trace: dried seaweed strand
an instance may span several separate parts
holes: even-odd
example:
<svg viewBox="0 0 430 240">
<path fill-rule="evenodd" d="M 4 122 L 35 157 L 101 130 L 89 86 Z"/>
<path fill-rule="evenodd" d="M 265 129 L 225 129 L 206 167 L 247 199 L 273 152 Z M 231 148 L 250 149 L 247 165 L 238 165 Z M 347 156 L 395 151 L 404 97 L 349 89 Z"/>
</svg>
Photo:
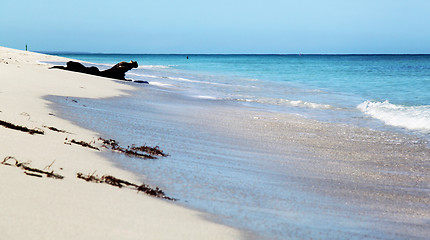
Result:
<svg viewBox="0 0 430 240">
<path fill-rule="evenodd" d="M 103 147 L 110 149 L 117 152 L 123 153 L 130 156 L 133 156 L 145 159 L 156 159 L 158 158 L 154 156 L 161 156 L 165 157 L 169 155 L 164 153 L 163 152 L 163 151 L 159 149 L 159 147 L 158 146 L 154 147 L 149 147 L 145 145 L 144 146 L 136 147 L 133 144 L 131 148 L 129 147 L 125 148 L 120 146 L 118 142 L 116 140 L 110 139 L 99 138 L 99 140 L 103 142 Z M 149 154 L 144 154 L 147 153 Z"/>
<path fill-rule="evenodd" d="M 100 149 L 94 146 L 93 146 L 89 143 L 83 141 L 79 141 L 79 142 L 74 139 L 73 139 L 69 141 L 71 142 L 69 143 L 71 143 L 83 146 L 83 147 L 87 147 L 92 149 L 100 151 Z M 66 139 L 67 141 L 67 138 Z"/>
<path fill-rule="evenodd" d="M 50 178 L 58 179 L 62 179 L 65 177 L 64 176 L 54 173 L 54 171 L 49 172 L 45 171 L 36 168 L 28 167 L 29 163 L 21 162 L 20 162 L 13 157 L 9 156 L 5 158 L 4 159 L 0 164 L 9 166 L 13 166 L 13 165 L 7 162 L 7 161 L 11 159 L 15 160 L 15 162 L 14 166 L 23 169 L 24 171 L 24 173 L 30 176 L 36 176 L 41 177 L 43 176 L 39 174 L 43 174 Z M 40 173 L 38 174 L 35 173 Z"/>
<path fill-rule="evenodd" d="M 83 179 L 84 180 L 88 182 L 101 183 L 109 184 L 110 185 L 120 188 L 127 186 L 128 187 L 144 193 L 155 197 L 173 201 L 176 201 L 176 199 L 166 196 L 166 195 L 162 190 L 157 187 L 154 189 L 143 183 L 142 185 L 138 185 L 121 179 L 119 179 L 110 175 L 105 175 L 101 177 L 98 177 L 95 173 L 85 175 L 85 174 L 81 173 L 77 173 L 77 178 Z"/>
<path fill-rule="evenodd" d="M 0 120 L 0 125 L 6 128 L 7 128 L 24 132 L 28 133 L 32 135 L 36 134 L 40 134 L 43 135 L 44 133 L 43 131 L 36 129 L 30 129 L 26 127 L 21 126 L 13 124 L 12 123 Z"/>
</svg>

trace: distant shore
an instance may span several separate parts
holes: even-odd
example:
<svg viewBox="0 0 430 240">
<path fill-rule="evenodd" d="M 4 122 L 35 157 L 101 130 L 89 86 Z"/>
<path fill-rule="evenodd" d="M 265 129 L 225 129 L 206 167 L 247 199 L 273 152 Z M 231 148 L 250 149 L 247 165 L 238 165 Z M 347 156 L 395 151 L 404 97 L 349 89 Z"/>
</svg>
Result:
<svg viewBox="0 0 430 240">
<path fill-rule="evenodd" d="M 56 116 L 44 97 L 50 95 L 90 98 L 104 98 L 125 95 L 134 88 L 109 79 L 77 73 L 51 69 L 39 61 L 69 61 L 64 58 L 0 47 L 0 162 L 1 200 L 0 236 L 5 239 L 238 239 L 242 235 L 237 230 L 204 220 L 201 213 L 183 208 L 167 202 L 126 187 L 120 188 L 100 183 L 87 182 L 79 178 L 79 174 L 96 177 L 111 176 L 141 185 L 140 178 L 127 171 L 120 169 L 102 157 L 97 150 L 73 143 L 84 142 L 100 149 L 104 143 L 98 140 L 98 133 L 86 130 Z"/>
</svg>

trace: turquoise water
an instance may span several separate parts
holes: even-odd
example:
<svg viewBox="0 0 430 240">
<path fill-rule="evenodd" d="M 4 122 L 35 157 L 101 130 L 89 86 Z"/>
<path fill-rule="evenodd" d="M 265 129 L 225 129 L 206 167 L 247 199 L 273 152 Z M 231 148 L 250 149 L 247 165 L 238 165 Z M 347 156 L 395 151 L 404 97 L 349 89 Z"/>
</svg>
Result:
<svg viewBox="0 0 430 240">
<path fill-rule="evenodd" d="M 233 101 L 256 106 L 272 111 L 292 112 L 326 121 L 342 122 L 374 127 L 387 126 L 428 135 L 430 130 L 430 55 L 187 55 L 167 55 L 90 54 L 68 54 L 63 56 L 90 62 L 106 64 L 98 67 L 107 67 L 118 62 L 133 60 L 139 62 L 139 68 L 129 72 L 126 77 L 137 80 L 146 80 L 152 84 L 195 97 L 219 100 Z"/>
<path fill-rule="evenodd" d="M 269 154 L 256 146 L 254 142 L 227 136 L 199 124 L 199 119 L 190 122 L 188 111 L 210 111 L 211 107 L 227 104 L 240 107 L 244 105 L 265 111 L 293 113 L 320 120 L 409 133 L 429 138 L 430 131 L 430 55 L 354 55 L 350 56 L 320 55 L 188 55 L 155 55 L 122 55 L 81 54 L 63 56 L 93 63 L 100 68 L 107 68 L 120 61 L 138 61 L 139 67 L 128 72 L 126 78 L 147 81 L 154 87 L 139 84 L 125 83 L 138 86 L 137 91 L 128 97 L 101 100 L 79 99 L 77 104 L 66 98 L 52 98 L 60 112 L 59 116 L 65 117 L 110 138 L 114 138 L 124 145 L 136 143 L 158 145 L 171 156 L 154 161 L 142 161 L 125 157 L 118 154 L 108 154 L 116 163 L 147 178 L 148 183 L 161 187 L 169 195 L 180 199 L 179 204 L 213 214 L 219 222 L 251 232 L 255 238 L 268 239 L 406 239 L 413 238 L 413 234 L 399 233 L 392 231 L 405 224 L 383 217 L 384 211 L 367 213 L 365 208 L 356 206 L 345 201 L 316 193 L 312 187 L 334 189 L 345 185 L 353 190 L 358 187 L 373 188 L 373 185 L 347 185 L 348 181 L 340 183 L 299 172 L 300 157 Z M 158 95 L 174 95 L 178 103 L 168 102 Z"/>
</svg>

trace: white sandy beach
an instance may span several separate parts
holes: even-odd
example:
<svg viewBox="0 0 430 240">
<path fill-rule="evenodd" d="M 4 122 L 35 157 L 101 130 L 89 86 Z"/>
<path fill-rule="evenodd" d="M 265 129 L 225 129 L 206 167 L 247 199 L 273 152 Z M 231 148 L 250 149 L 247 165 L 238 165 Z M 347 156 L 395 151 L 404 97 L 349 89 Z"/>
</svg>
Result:
<svg viewBox="0 0 430 240">
<path fill-rule="evenodd" d="M 69 59 L 3 48 L 0 48 L 0 121 L 44 131 L 44 135 L 32 134 L 0 126 L 0 163 L 7 159 L 6 164 L 0 164 L 0 202 L 0 239 L 237 239 L 241 238 L 284 239 L 307 239 L 311 238 L 334 239 L 427 239 L 429 232 L 429 164 L 430 154 L 427 140 L 395 132 L 386 132 L 343 124 L 321 122 L 296 115 L 261 111 L 255 108 L 218 101 L 196 99 L 149 85 L 143 87 L 105 78 L 54 69 L 37 61 L 52 61 L 65 62 Z M 88 142 L 100 147 L 99 135 L 120 138 L 121 132 L 133 140 L 134 131 L 141 142 L 158 145 L 172 155 L 162 161 L 147 162 L 134 165 L 98 151 L 73 144 L 67 144 L 71 139 Z M 85 181 L 76 177 L 78 172 L 86 174 L 111 175 L 140 185 L 143 175 L 150 182 L 157 182 L 184 198 L 178 204 L 148 196 L 135 190 Z M 195 207 L 214 214 L 224 223 L 245 230 L 241 231 L 208 221 L 208 215 L 177 206 L 195 200 L 199 197 L 209 209 Z M 27 166 L 62 175 L 64 180 L 26 175 L 24 170 L 15 166 L 15 159 Z M 123 122 L 114 120 L 124 116 L 130 117 Z M 47 127 L 68 131 L 62 134 Z M 107 126 L 99 124 L 100 119 L 108 122 Z M 78 126 L 84 126 L 99 132 L 93 132 Z"/>
<path fill-rule="evenodd" d="M 110 175 L 133 182 L 139 183 L 138 177 L 124 170 L 119 169 L 103 157 L 95 150 L 76 145 L 65 144 L 65 138 L 88 142 L 98 139 L 97 133 L 86 130 L 56 116 L 48 106 L 48 102 L 42 97 L 50 95 L 91 98 L 102 98 L 123 95 L 134 88 L 119 83 L 115 80 L 60 70 L 50 70 L 48 66 L 37 61 L 68 61 L 62 58 L 0 47 L 0 120 L 32 129 L 44 130 L 44 135 L 34 135 L 0 126 L 0 161 L 10 156 L 14 158 L 7 161 L 11 166 L 0 164 L 0 239 L 186 239 L 239 239 L 242 233 L 234 229 L 208 221 L 203 214 L 173 204 L 167 201 L 148 196 L 130 189 L 120 189 L 109 185 L 86 182 L 76 177 L 77 172 L 88 174 L 95 172 L 98 176 Z M 20 162 L 28 162 L 28 166 L 63 175 L 64 179 L 43 178 L 26 175 L 23 170 L 14 166 L 14 159 Z M 69 132 L 63 133 L 52 131 L 45 127 L 53 127 Z"/>
</svg>

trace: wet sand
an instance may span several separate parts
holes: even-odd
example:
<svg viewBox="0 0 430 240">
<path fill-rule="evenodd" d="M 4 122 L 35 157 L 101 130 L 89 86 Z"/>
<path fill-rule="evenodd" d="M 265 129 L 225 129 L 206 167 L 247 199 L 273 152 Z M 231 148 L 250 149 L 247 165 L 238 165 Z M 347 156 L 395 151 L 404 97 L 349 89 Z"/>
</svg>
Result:
<svg viewBox="0 0 430 240">
<path fill-rule="evenodd" d="M 393 132 L 384 132 L 339 124 L 323 123 L 294 115 L 260 111 L 249 107 L 216 101 L 190 98 L 154 87 L 149 86 L 138 89 L 131 97 L 95 101 L 80 99 L 80 106 L 65 99 L 52 99 L 58 104 L 55 108 L 65 117 L 108 136 L 115 136 L 127 145 L 129 140 L 159 144 L 169 154 L 169 158 L 158 161 L 140 162 L 126 159 L 114 154 L 108 155 L 120 166 L 133 171 L 152 182 L 162 186 L 169 192 L 180 198 L 179 204 L 212 213 L 212 219 L 245 230 L 252 238 L 273 239 L 293 238 L 304 239 L 314 238 L 333 239 L 425 239 L 430 233 L 430 153 L 428 144 L 424 139 Z M 80 113 L 87 117 L 80 120 L 67 113 Z M 100 123 L 100 119 L 106 119 L 106 124 Z"/>
<path fill-rule="evenodd" d="M 99 151 L 69 143 L 71 139 L 88 142 L 100 148 L 99 133 L 77 126 L 54 113 L 45 97 L 50 95 L 87 98 L 92 99 L 127 95 L 135 87 L 123 85 L 114 80 L 72 72 L 51 69 L 39 61 L 68 61 L 68 59 L 0 47 L 0 143 L 0 239 L 239 239 L 243 235 L 235 229 L 205 220 L 205 215 L 201 212 L 190 210 L 167 201 L 155 198 L 126 187 L 120 188 L 100 183 L 87 182 L 77 177 L 77 173 L 100 175 L 110 175 L 135 183 L 141 184 L 141 178 L 112 164 Z M 27 129 L 44 134 L 31 134 Z M 66 132 L 54 131 L 52 127 Z M 51 177 L 55 174 L 63 178 Z"/>
</svg>

